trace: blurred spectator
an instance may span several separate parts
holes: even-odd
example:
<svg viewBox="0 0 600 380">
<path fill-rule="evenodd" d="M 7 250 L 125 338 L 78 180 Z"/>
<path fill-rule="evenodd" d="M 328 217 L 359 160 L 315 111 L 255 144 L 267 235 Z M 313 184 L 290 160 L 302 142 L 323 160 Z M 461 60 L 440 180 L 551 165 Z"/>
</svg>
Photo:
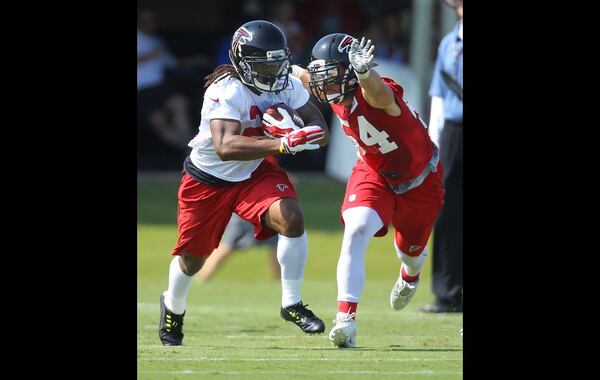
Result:
<svg viewBox="0 0 600 380">
<path fill-rule="evenodd" d="M 320 37 L 327 34 L 343 31 L 350 34 L 358 33 L 364 28 L 368 18 L 368 7 L 372 4 L 356 0 L 331 0 L 327 1 L 317 0 L 299 0 L 297 4 L 296 20 L 303 26 L 309 38 L 308 44 L 311 48 Z"/>
<path fill-rule="evenodd" d="M 380 46 L 382 46 L 383 36 L 383 30 L 381 20 L 379 17 L 374 17 L 376 18 L 371 19 L 366 28 L 363 32 L 358 35 L 363 35 L 367 38 L 372 40 L 374 45 L 376 46 L 375 55 L 375 61 L 377 62 L 383 53 L 378 52 Z"/>
<path fill-rule="evenodd" d="M 410 43 L 412 31 L 412 8 L 408 7 L 401 8 L 398 22 L 399 36 L 399 43 L 403 50 L 403 62 L 408 65 L 410 62 Z"/>
<path fill-rule="evenodd" d="M 229 56 L 229 50 L 231 46 L 232 37 L 238 26 L 248 21 L 255 19 L 265 19 L 264 3 L 260 0 L 246 0 L 242 1 L 235 1 L 223 4 L 223 13 L 227 16 L 226 20 L 221 20 L 222 28 L 216 35 L 218 40 L 218 44 L 214 53 L 214 66 L 218 66 L 224 64 L 231 64 Z"/>
<path fill-rule="evenodd" d="M 373 41 L 376 47 L 375 60 L 376 62 L 384 60 L 401 64 L 406 64 L 405 53 L 405 47 L 403 46 L 400 34 L 400 15 L 396 13 L 386 13 L 381 17 L 376 17 L 371 20 L 367 28 L 362 34 Z"/>
<path fill-rule="evenodd" d="M 322 5 L 314 10 L 316 15 L 320 15 L 321 25 L 321 34 L 340 33 L 342 30 L 346 33 L 353 34 L 358 32 L 363 29 L 366 23 L 366 13 L 362 6 L 362 4 L 355 0 L 331 0 L 320 4 Z"/>
<path fill-rule="evenodd" d="M 462 0 L 444 0 L 446 4 L 451 5 L 456 9 L 459 20 L 453 30 L 444 37 L 440 44 L 429 93 L 432 98 L 429 128 L 432 139 L 440 148 L 440 158 L 444 167 L 445 204 L 438 217 L 434 229 L 432 272 L 432 288 L 436 298 L 433 304 L 424 306 L 421 311 L 434 313 L 447 312 L 462 312 L 463 270 L 463 108 L 462 94 L 463 74 L 463 11 Z"/>
<path fill-rule="evenodd" d="M 400 31 L 399 24 L 400 18 L 398 14 L 394 13 L 387 13 L 382 20 L 383 29 L 382 40 L 378 48 L 380 50 L 378 54 L 378 58 L 388 59 L 400 63 L 405 63 L 404 50 L 400 42 Z"/>
<path fill-rule="evenodd" d="M 186 146 L 188 142 L 192 137 L 193 129 L 190 116 L 190 105 L 188 100 L 182 95 L 170 88 L 165 78 L 165 69 L 175 67 L 176 61 L 173 55 L 169 52 L 161 38 L 156 35 L 156 24 L 154 12 L 150 10 L 142 10 L 138 15 L 137 46 L 137 78 L 138 100 L 138 119 L 142 126 L 150 125 L 160 137 L 163 142 L 171 146 L 182 148 Z"/>
<path fill-rule="evenodd" d="M 288 46 L 292 54 L 292 62 L 297 62 L 302 65 L 304 65 L 310 60 L 310 46 L 307 45 L 307 37 L 303 27 L 295 18 L 295 6 L 293 2 L 289 0 L 276 2 L 273 9 L 272 21 L 283 30 L 288 41 Z"/>
</svg>

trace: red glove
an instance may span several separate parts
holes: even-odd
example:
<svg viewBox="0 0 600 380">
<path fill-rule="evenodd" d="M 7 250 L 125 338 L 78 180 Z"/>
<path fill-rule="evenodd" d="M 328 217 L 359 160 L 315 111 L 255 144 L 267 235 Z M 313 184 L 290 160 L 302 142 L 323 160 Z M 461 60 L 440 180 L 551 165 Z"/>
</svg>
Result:
<svg viewBox="0 0 600 380">
<path fill-rule="evenodd" d="M 281 154 L 295 154 L 298 152 L 305 150 L 314 150 L 319 148 L 321 146 L 313 142 L 323 139 L 325 134 L 325 130 L 318 126 L 308 126 L 294 131 L 281 138 L 281 144 L 279 150 Z"/>
<path fill-rule="evenodd" d="M 281 121 L 276 120 L 275 118 L 270 115 L 266 113 L 263 114 L 263 130 L 265 135 L 271 138 L 279 138 L 283 137 L 296 130 L 300 129 L 294 122 L 292 118 L 287 111 L 283 108 L 277 108 L 277 110 L 282 117 L 283 117 Z"/>
</svg>

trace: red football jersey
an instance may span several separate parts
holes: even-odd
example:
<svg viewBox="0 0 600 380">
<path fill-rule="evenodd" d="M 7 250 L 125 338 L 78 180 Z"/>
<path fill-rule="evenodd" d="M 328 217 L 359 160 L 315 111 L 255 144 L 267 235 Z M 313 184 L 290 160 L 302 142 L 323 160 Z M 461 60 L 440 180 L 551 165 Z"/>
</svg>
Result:
<svg viewBox="0 0 600 380">
<path fill-rule="evenodd" d="M 432 157 L 434 145 L 429 136 L 426 123 L 421 120 L 418 113 L 409 107 L 403 97 L 403 88 L 390 78 L 382 77 L 383 82 L 391 88 L 402 113 L 398 116 L 390 116 L 382 110 L 373 107 L 367 103 L 363 96 L 359 85 L 350 111 L 340 104 L 331 104 L 332 109 L 340 119 L 345 133 L 352 139 L 358 150 L 360 156 L 367 165 L 384 177 L 389 184 L 396 185 L 406 182 L 418 176 L 425 168 Z"/>
</svg>

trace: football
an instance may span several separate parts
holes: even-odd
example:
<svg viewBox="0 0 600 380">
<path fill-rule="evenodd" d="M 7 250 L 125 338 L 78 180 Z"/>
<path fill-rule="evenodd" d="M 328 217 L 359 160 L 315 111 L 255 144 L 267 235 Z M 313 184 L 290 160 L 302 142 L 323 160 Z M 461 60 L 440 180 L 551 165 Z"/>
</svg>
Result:
<svg viewBox="0 0 600 380">
<path fill-rule="evenodd" d="M 277 103 L 266 109 L 265 113 L 271 116 L 278 121 L 282 121 L 283 117 L 277 110 L 277 108 L 281 108 L 285 109 L 292 118 L 295 125 L 300 128 L 304 128 L 304 123 L 302 119 L 298 113 L 294 109 L 288 105 L 284 103 Z"/>
</svg>

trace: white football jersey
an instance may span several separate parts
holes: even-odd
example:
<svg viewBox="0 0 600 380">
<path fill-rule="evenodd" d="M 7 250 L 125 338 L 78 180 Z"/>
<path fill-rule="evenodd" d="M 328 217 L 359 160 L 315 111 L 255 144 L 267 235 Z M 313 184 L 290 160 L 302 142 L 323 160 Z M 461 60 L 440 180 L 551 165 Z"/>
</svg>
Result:
<svg viewBox="0 0 600 380">
<path fill-rule="evenodd" d="M 309 98 L 309 93 L 302 85 L 299 79 L 290 75 L 287 87 L 277 94 L 266 92 L 257 95 L 244 85 L 239 79 L 227 77 L 212 84 L 205 91 L 198 134 L 188 144 L 192 149 L 190 156 L 192 162 L 196 167 L 213 176 L 231 182 L 238 182 L 250 178 L 252 172 L 259 166 L 263 159 L 247 161 L 222 161 L 216 153 L 212 141 L 210 126 L 210 119 L 231 119 L 241 121 L 241 134 L 247 136 L 261 135 L 262 126 L 261 115 L 266 109 L 274 104 L 282 102 L 296 109 L 305 105 Z"/>
</svg>

